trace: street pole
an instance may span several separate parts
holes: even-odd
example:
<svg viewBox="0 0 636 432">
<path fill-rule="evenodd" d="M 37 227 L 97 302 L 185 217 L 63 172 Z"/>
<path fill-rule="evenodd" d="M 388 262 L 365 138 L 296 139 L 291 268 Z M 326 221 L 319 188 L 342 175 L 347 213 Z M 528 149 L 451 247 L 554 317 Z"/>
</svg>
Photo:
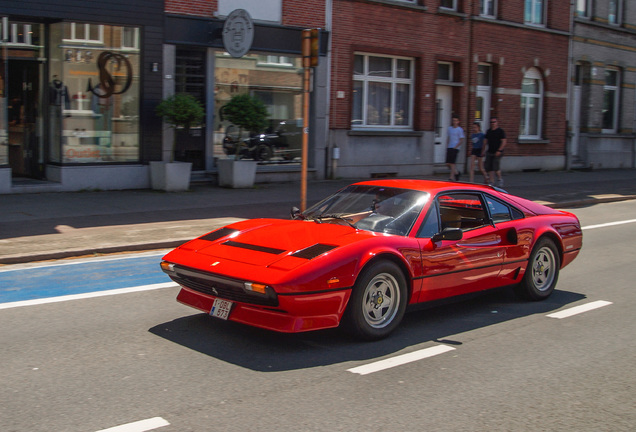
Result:
<svg viewBox="0 0 636 432">
<path fill-rule="evenodd" d="M 307 29 L 302 31 L 302 50 L 304 74 L 303 85 L 303 122 L 301 172 L 301 198 L 300 209 L 303 213 L 306 208 L 307 182 L 308 152 L 309 128 L 310 85 L 310 80 L 311 68 L 317 66 L 319 53 L 319 29 Z"/>
</svg>

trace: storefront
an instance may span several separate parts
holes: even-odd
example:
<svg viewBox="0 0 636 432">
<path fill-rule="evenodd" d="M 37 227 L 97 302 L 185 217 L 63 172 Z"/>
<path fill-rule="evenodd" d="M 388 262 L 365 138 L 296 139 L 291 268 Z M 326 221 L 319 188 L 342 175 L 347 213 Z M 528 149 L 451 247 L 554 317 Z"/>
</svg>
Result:
<svg viewBox="0 0 636 432">
<path fill-rule="evenodd" d="M 149 43 L 163 35 L 162 2 L 152 0 L 136 6 L 113 1 L 101 11 L 84 8 L 74 16 L 59 11 L 72 10 L 73 2 L 54 2 L 44 9 L 30 2 L 3 2 L 0 11 L 0 193 L 20 192 L 21 185 L 45 184 L 51 190 L 108 189 L 148 187 L 148 175 L 146 162 L 159 154 L 160 133 L 143 133 L 161 122 L 148 107 L 161 98 L 160 80 L 161 45 Z M 136 9 L 144 6 L 149 10 L 142 19 Z M 94 22 L 95 16 L 99 16 L 104 22 Z"/>
<path fill-rule="evenodd" d="M 224 20 L 168 15 L 166 19 L 166 45 L 164 49 L 165 76 L 164 87 L 168 94 L 173 92 L 193 94 L 206 108 L 206 120 L 200 127 L 191 129 L 188 136 L 179 137 L 175 151 L 175 159 L 193 163 L 193 170 L 215 173 L 217 159 L 234 156 L 227 142 L 238 142 L 249 138 L 249 131 L 241 131 L 224 117 L 223 108 L 235 95 L 246 94 L 257 97 L 266 105 L 269 114 L 267 124 L 260 132 L 260 141 L 253 140 L 243 151 L 243 157 L 258 160 L 257 181 L 293 180 L 298 178 L 301 162 L 303 114 L 303 73 L 301 52 L 301 29 L 255 23 L 253 44 L 247 53 L 240 57 L 234 57 L 227 52 L 222 39 Z M 318 150 L 314 142 L 325 142 L 316 137 L 325 126 L 316 121 L 316 113 L 325 108 L 312 97 L 310 128 L 316 133 L 310 136 L 308 161 L 310 169 L 320 165 L 316 157 Z M 317 74 L 328 69 L 324 66 Z M 326 43 L 322 48 L 326 53 Z"/>
</svg>

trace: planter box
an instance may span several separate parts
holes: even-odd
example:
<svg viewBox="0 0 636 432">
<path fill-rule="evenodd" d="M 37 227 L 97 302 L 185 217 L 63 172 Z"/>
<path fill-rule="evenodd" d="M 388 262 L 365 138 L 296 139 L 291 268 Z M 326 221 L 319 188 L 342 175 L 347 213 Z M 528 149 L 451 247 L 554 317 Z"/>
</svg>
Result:
<svg viewBox="0 0 636 432">
<path fill-rule="evenodd" d="M 191 175 L 192 163 L 186 162 L 174 162 L 170 163 L 166 162 L 152 161 L 150 164 L 151 185 L 153 190 L 164 190 L 169 192 L 184 191 L 189 189 Z"/>
<path fill-rule="evenodd" d="M 254 185 L 257 163 L 256 161 L 246 160 L 222 159 L 217 159 L 218 181 L 220 187 L 243 188 L 250 188 Z"/>
</svg>

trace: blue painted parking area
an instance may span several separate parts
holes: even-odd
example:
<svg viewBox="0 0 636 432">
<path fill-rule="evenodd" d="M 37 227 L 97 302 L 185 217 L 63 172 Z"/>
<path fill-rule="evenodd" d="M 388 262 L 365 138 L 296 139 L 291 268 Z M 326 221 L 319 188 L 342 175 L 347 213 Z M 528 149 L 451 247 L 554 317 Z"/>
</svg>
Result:
<svg viewBox="0 0 636 432">
<path fill-rule="evenodd" d="M 99 260 L 89 260 L 74 262 L 61 262 L 39 267 L 9 269 L 0 271 L 0 303 L 4 303 L 86 293 L 170 282 L 170 280 L 160 269 L 161 254 L 153 255 L 136 256 Z"/>
</svg>

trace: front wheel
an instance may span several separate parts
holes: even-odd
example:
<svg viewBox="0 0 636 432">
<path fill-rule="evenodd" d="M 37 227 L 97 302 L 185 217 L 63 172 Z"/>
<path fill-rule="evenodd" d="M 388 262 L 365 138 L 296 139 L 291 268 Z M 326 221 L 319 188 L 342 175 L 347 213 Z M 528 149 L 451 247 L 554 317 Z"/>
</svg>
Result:
<svg viewBox="0 0 636 432">
<path fill-rule="evenodd" d="M 558 278 L 560 266 L 560 256 L 558 250 L 553 241 L 546 239 L 541 239 L 535 246 L 531 254 L 527 269 L 521 282 L 516 289 L 517 293 L 524 298 L 531 300 L 543 300 L 550 296 L 555 288 Z"/>
<path fill-rule="evenodd" d="M 389 261 L 381 261 L 375 263 L 363 270 L 355 284 L 343 321 L 347 330 L 355 336 L 368 340 L 374 340 L 386 337 L 398 326 L 403 317 L 406 308 L 407 298 L 406 280 L 403 273 L 397 265 Z"/>
</svg>

